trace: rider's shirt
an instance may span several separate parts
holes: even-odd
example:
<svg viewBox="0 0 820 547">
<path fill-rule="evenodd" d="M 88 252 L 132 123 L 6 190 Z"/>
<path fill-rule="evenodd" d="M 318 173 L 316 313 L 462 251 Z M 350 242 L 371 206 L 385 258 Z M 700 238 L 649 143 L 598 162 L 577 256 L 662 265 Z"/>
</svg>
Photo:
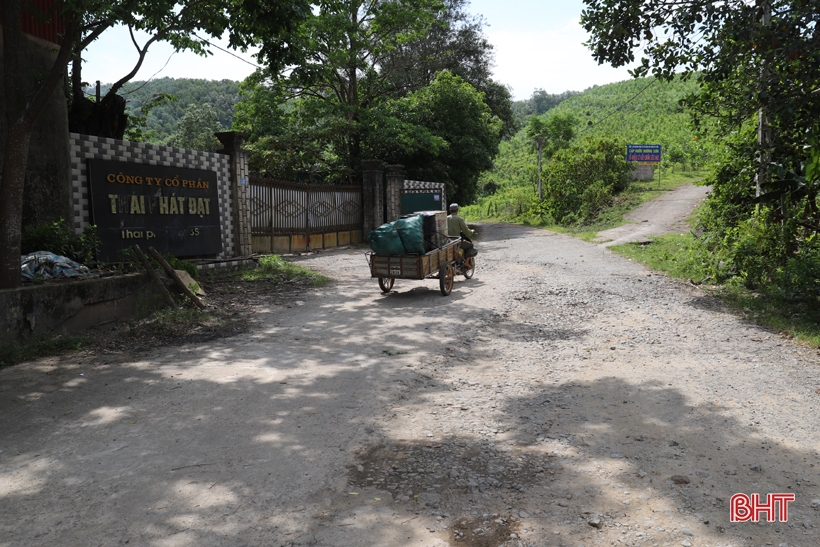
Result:
<svg viewBox="0 0 820 547">
<path fill-rule="evenodd" d="M 447 216 L 448 230 L 448 235 L 451 237 L 459 237 L 462 232 L 468 237 L 471 238 L 475 237 L 473 231 L 468 228 L 464 220 L 456 214 L 451 214 Z"/>
</svg>

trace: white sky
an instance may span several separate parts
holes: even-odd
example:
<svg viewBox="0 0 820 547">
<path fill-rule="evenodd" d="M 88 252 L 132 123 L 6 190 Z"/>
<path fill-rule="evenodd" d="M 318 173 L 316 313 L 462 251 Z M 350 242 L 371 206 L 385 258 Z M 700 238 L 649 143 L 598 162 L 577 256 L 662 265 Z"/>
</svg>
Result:
<svg viewBox="0 0 820 547">
<path fill-rule="evenodd" d="M 629 79 L 627 70 L 597 65 L 582 43 L 588 38 L 578 21 L 584 4 L 580 0 L 472 0 L 469 11 L 485 16 L 485 35 L 495 47 L 495 80 L 512 87 L 514 99 L 527 99 L 536 88 L 544 88 L 549 94 L 570 90 L 580 91 L 589 87 Z M 162 77 L 242 80 L 254 71 L 254 67 L 228 54 L 214 49 L 212 57 L 200 57 L 188 52 L 175 53 L 169 45 L 158 43 L 152 45 L 136 80 Z M 82 78 L 88 82 L 112 83 L 129 72 L 136 62 L 137 57 L 126 28 L 110 29 L 86 51 Z M 251 54 L 236 52 L 242 58 L 255 62 Z"/>
</svg>

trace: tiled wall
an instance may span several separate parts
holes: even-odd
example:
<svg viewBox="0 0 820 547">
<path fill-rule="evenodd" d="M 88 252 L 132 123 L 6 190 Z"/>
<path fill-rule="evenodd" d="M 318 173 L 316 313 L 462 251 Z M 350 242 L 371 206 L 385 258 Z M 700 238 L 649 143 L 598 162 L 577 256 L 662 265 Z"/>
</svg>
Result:
<svg viewBox="0 0 820 547">
<path fill-rule="evenodd" d="M 447 205 L 446 192 L 446 185 L 443 183 L 409 180 L 405 180 L 402 190 L 402 193 L 420 193 L 441 192 L 443 208 L 446 210 Z"/>
<path fill-rule="evenodd" d="M 71 171 L 72 185 L 73 227 L 78 234 L 90 223 L 90 203 L 86 160 L 90 158 L 165 166 L 208 170 L 217 172 L 219 199 L 219 215 L 222 237 L 222 253 L 217 257 L 222 258 L 234 257 L 235 240 L 232 205 L 231 184 L 230 155 L 188 150 L 178 148 L 89 136 L 71 133 Z"/>
</svg>

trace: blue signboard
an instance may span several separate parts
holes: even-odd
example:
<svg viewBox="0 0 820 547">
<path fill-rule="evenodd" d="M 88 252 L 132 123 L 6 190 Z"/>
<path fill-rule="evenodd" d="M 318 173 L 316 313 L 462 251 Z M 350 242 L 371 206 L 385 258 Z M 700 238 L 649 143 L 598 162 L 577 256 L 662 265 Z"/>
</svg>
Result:
<svg viewBox="0 0 820 547">
<path fill-rule="evenodd" d="M 627 161 L 630 162 L 644 164 L 659 164 L 661 161 L 661 145 L 641 144 L 629 144 L 627 147 Z"/>
</svg>

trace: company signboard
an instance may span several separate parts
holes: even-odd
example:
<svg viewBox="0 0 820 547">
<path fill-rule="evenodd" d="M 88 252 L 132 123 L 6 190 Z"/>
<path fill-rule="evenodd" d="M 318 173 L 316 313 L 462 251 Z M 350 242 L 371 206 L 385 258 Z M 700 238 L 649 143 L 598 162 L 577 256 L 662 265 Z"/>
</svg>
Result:
<svg viewBox="0 0 820 547">
<path fill-rule="evenodd" d="M 137 243 L 144 248 L 152 246 L 161 253 L 182 257 L 219 254 L 222 249 L 216 172 L 203 170 L 94 159 L 88 159 L 88 165 L 93 223 L 97 225 L 97 233 L 101 240 L 99 259 L 105 261 L 122 261 L 121 251 Z"/>
<path fill-rule="evenodd" d="M 661 145 L 657 144 L 629 144 L 627 147 L 627 161 L 629 162 L 643 164 L 659 164 L 661 161 Z"/>
</svg>

